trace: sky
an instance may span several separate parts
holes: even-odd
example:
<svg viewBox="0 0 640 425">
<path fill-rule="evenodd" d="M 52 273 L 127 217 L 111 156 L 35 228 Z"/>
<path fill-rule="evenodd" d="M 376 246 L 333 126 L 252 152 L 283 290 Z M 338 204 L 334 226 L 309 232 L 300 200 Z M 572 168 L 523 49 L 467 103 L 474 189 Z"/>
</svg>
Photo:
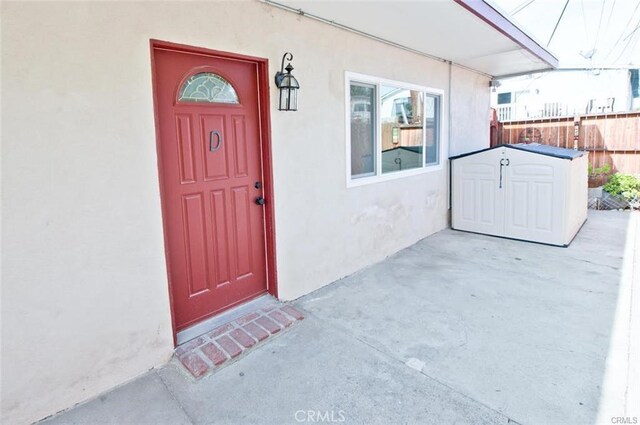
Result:
<svg viewBox="0 0 640 425">
<path fill-rule="evenodd" d="M 568 68 L 629 67 L 640 68 L 640 0 L 567 0 L 514 0 L 490 0 L 494 4 L 511 16 L 511 20 L 530 34 L 544 47 L 548 48 L 560 61 L 560 68 Z"/>
</svg>

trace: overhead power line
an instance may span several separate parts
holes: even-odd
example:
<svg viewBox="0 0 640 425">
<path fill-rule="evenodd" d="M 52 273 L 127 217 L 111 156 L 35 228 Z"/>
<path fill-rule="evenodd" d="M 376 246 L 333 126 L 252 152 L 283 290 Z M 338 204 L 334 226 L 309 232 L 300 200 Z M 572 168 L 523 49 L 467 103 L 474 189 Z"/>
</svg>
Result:
<svg viewBox="0 0 640 425">
<path fill-rule="evenodd" d="M 629 18 L 616 42 L 614 43 L 613 44 L 611 49 L 606 56 L 602 61 L 604 62 L 605 61 L 612 55 L 614 51 L 616 46 L 622 41 L 625 36 L 627 29 L 633 20 L 634 17 L 636 13 L 640 7 L 640 2 L 638 2 L 635 7 Z"/>
<path fill-rule="evenodd" d="M 639 38 L 635 37 L 635 36 L 639 35 L 637 34 L 634 29 L 625 40 L 629 38 L 622 50 L 621 50 L 619 54 L 613 62 L 614 64 L 618 62 L 623 56 L 627 51 L 629 48 L 629 52 L 634 50 Z M 640 20 L 638 21 L 638 25 L 636 28 L 640 27 Z M 634 38 L 637 39 L 633 43 Z"/>
<path fill-rule="evenodd" d="M 624 41 L 628 38 L 632 36 L 639 28 L 640 30 L 640 23 L 622 40 Z"/>
<path fill-rule="evenodd" d="M 558 19 L 551 35 L 548 42 L 547 43 L 547 47 L 549 46 L 552 40 L 565 12 L 569 2 L 569 0 L 567 0 Z"/>
<path fill-rule="evenodd" d="M 534 2 L 536 0 L 526 0 L 526 1 L 512 11 L 511 11 L 510 15 L 513 16 L 521 11 Z"/>
<path fill-rule="evenodd" d="M 613 0 L 613 4 L 612 4 L 607 22 L 604 33 L 607 34 L 609 29 L 609 27 L 613 13 L 615 7 L 616 1 L 617 0 Z"/>
<path fill-rule="evenodd" d="M 604 15 L 604 5 L 605 7 L 606 0 L 602 0 L 602 6 L 599 21 L 598 28 L 596 33 L 596 37 L 594 42 L 593 49 L 595 50 L 598 42 L 601 28 L 603 15 Z"/>
<path fill-rule="evenodd" d="M 587 45 L 590 45 L 590 41 L 589 32 L 587 28 L 586 15 L 584 7 L 584 0 L 581 0 L 581 4 L 583 21 L 585 33 L 586 41 L 587 39 Z"/>
</svg>

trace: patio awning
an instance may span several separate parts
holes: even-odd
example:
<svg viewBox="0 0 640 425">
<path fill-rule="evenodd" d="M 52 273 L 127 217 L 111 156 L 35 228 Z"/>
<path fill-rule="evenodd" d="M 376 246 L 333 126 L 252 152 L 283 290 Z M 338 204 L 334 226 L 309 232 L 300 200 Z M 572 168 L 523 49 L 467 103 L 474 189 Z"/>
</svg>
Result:
<svg viewBox="0 0 640 425">
<path fill-rule="evenodd" d="M 281 0 L 274 1 L 266 0 L 270 4 L 287 8 L 329 23 L 353 30 L 408 49 L 467 67 L 494 77 L 498 77 L 556 68 L 558 64 L 558 59 L 513 23 L 495 7 L 483 0 L 429 0 L 407 1 L 377 1 Z"/>
</svg>

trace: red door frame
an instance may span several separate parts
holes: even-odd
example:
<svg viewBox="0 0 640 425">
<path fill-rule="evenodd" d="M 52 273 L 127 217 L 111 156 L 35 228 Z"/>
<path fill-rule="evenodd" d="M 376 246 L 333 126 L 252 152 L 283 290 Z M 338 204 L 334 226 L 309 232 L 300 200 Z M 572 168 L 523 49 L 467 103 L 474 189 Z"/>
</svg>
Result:
<svg viewBox="0 0 640 425">
<path fill-rule="evenodd" d="M 267 292 L 277 298 L 278 296 L 275 242 L 275 226 L 274 189 L 273 189 L 270 114 L 269 81 L 269 64 L 268 59 L 243 55 L 151 39 L 150 43 L 151 59 L 151 68 L 156 136 L 157 161 L 160 190 L 164 194 L 160 151 L 161 147 L 155 57 L 155 49 L 168 50 L 253 63 L 257 68 L 259 111 L 259 125 L 261 137 L 261 153 L 264 197 L 267 201 L 264 206 L 265 216 L 265 239 L 267 274 Z M 177 339 L 173 304 L 172 286 L 168 253 L 168 246 L 164 199 L 161 195 L 165 257 L 167 272 L 173 338 L 175 347 Z"/>
</svg>

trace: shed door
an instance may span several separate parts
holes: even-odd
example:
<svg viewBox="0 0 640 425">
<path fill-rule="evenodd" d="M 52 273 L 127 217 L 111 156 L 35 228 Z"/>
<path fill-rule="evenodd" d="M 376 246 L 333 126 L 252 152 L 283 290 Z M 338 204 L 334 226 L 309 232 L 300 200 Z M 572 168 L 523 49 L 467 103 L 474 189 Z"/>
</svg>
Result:
<svg viewBox="0 0 640 425">
<path fill-rule="evenodd" d="M 564 177 L 559 174 L 563 172 L 562 164 L 563 160 L 543 155 L 533 154 L 510 148 L 507 155 L 510 161 L 509 166 L 504 167 L 506 189 L 504 211 L 504 236 L 513 238 L 546 243 L 562 244 L 562 233 L 561 229 L 563 201 L 560 185 L 555 182 L 561 182 Z"/>
<path fill-rule="evenodd" d="M 505 149 L 496 149 L 458 159 L 454 163 L 454 175 L 455 187 L 453 193 L 454 198 L 452 207 L 453 215 L 453 225 L 455 229 L 500 236 L 504 233 L 504 191 L 500 187 L 500 161 Z"/>
<path fill-rule="evenodd" d="M 257 70 L 255 63 L 165 49 L 155 48 L 155 73 L 159 134 L 159 154 L 165 234 L 175 327 L 178 331 L 223 310 L 266 291 L 265 226 L 263 207 L 255 201 L 262 196 L 261 136 L 259 123 Z"/>
</svg>

